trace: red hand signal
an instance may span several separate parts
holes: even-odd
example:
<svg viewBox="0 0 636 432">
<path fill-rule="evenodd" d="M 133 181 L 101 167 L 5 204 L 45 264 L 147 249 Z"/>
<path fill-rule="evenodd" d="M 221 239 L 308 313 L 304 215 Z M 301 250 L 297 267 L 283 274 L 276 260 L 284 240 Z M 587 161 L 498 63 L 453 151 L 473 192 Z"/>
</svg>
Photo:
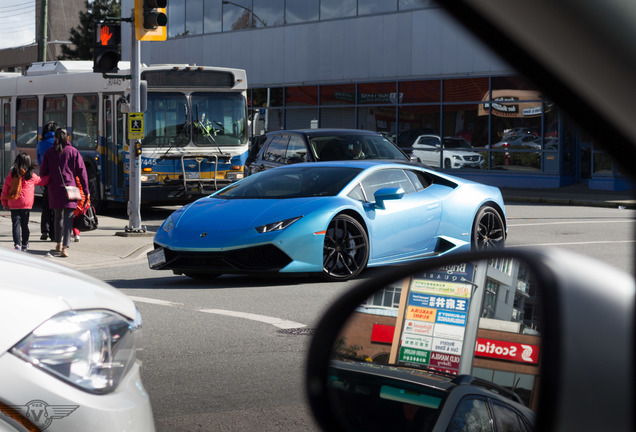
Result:
<svg viewBox="0 0 636 432">
<path fill-rule="evenodd" d="M 112 32 L 110 32 L 110 27 L 106 26 L 102 26 L 100 30 L 100 36 L 101 44 L 104 46 L 108 45 L 108 42 L 112 36 Z"/>
</svg>

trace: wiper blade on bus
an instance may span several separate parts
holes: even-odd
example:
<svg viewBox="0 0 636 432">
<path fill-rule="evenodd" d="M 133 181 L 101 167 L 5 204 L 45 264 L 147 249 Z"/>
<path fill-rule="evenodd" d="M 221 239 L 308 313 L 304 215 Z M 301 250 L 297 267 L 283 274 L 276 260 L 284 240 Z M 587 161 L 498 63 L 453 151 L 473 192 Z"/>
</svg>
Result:
<svg viewBox="0 0 636 432">
<path fill-rule="evenodd" d="M 210 133 L 208 129 L 204 124 L 200 122 L 199 117 L 199 109 L 198 104 L 195 105 L 196 113 L 196 118 L 193 126 L 199 131 L 200 131 L 201 135 L 207 139 L 209 143 L 215 145 L 219 153 L 219 155 L 223 156 L 223 152 L 218 144 L 214 138 Z M 194 139 L 194 132 L 193 137 Z"/>
</svg>

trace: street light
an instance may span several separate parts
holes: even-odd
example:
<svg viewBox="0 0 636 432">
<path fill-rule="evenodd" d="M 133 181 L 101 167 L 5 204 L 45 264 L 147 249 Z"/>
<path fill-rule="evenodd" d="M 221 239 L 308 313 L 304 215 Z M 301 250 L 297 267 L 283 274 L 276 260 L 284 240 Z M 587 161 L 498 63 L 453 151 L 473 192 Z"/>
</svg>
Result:
<svg viewBox="0 0 636 432">
<path fill-rule="evenodd" d="M 252 16 L 262 23 L 263 27 L 266 27 L 267 25 L 261 18 L 252 11 L 252 9 L 246 7 L 228 0 L 223 0 L 221 4 L 230 4 L 243 9 L 251 13 Z"/>
</svg>

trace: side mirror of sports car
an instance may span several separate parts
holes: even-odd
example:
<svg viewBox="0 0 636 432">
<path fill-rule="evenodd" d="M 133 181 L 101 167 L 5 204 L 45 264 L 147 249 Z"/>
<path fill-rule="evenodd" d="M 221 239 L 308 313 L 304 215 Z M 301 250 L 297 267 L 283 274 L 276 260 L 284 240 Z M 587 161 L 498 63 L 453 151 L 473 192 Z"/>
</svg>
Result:
<svg viewBox="0 0 636 432">
<path fill-rule="evenodd" d="M 480 430 L 468 427 L 468 422 L 498 425 L 497 430 L 603 431 L 611 424 L 612 431 L 632 431 L 634 398 L 634 277 L 598 261 L 559 249 L 508 249 L 500 251 L 457 254 L 393 268 L 362 282 L 338 299 L 321 318 L 309 348 L 306 387 L 313 414 L 324 431 L 411 430 L 415 431 Z"/>
<path fill-rule="evenodd" d="M 381 188 L 375 192 L 374 196 L 376 205 L 377 208 L 381 209 L 385 209 L 384 201 L 391 200 L 397 200 L 402 199 L 405 193 L 404 189 L 400 188 Z"/>
</svg>

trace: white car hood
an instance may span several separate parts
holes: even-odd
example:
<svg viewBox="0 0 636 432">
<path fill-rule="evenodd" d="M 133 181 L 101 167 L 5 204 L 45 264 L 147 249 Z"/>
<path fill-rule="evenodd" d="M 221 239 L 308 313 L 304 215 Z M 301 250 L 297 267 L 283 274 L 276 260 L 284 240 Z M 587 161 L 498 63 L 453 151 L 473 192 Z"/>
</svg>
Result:
<svg viewBox="0 0 636 432">
<path fill-rule="evenodd" d="M 0 336 L 0 356 L 50 317 L 67 310 L 92 309 L 107 309 L 121 314 L 131 319 L 135 319 L 135 305 L 127 296 L 103 282 L 78 272 L 40 258 L 33 257 L 21 252 L 0 248 Z"/>
</svg>

